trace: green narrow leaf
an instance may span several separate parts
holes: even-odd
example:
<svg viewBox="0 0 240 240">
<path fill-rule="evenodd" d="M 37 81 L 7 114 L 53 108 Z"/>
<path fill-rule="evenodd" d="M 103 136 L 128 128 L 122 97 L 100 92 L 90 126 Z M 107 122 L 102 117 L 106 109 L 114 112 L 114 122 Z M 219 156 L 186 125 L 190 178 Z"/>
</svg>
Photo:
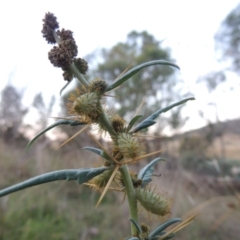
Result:
<svg viewBox="0 0 240 240">
<path fill-rule="evenodd" d="M 138 115 L 134 117 L 129 123 L 127 128 L 127 132 L 130 131 L 130 130 L 133 126 L 142 116 L 143 115 Z"/>
<path fill-rule="evenodd" d="M 64 90 L 65 88 L 66 90 L 66 88 L 71 82 L 72 81 L 68 81 L 62 88 L 60 91 L 60 97 L 61 95 Z"/>
<path fill-rule="evenodd" d="M 135 220 L 131 219 L 130 220 L 136 228 L 139 235 L 140 233 L 141 235 L 142 231 L 141 227 Z"/>
<path fill-rule="evenodd" d="M 161 234 L 163 230 L 164 230 L 171 225 L 178 222 L 183 221 L 179 218 L 175 218 L 170 220 L 169 220 L 162 224 L 156 228 L 149 234 L 148 239 L 153 239 L 159 235 L 164 235 L 162 234 Z"/>
<path fill-rule="evenodd" d="M 4 189 L 0 191 L 0 197 L 4 196 L 17 191 L 37 185 L 38 185 L 49 182 L 60 180 L 65 180 L 70 181 L 75 180 L 80 184 L 81 184 L 88 181 L 94 177 L 100 174 L 106 170 L 111 168 L 105 167 L 99 167 L 101 168 L 70 169 L 60 170 L 43 174 L 29 179 L 25 181 L 20 183 Z"/>
<path fill-rule="evenodd" d="M 155 61 L 150 61 L 137 66 L 128 71 L 124 74 L 122 75 L 114 82 L 107 87 L 105 92 L 107 92 L 114 89 L 119 86 L 130 78 L 138 72 L 144 68 L 147 67 L 155 65 L 168 65 L 174 67 L 178 69 L 181 69 L 177 65 L 168 61 L 162 60 L 153 60 Z"/>
<path fill-rule="evenodd" d="M 151 178 L 154 171 L 154 166 L 157 162 L 161 161 L 165 161 L 165 159 L 161 158 L 157 158 L 153 160 L 143 168 L 140 171 L 138 175 L 138 179 L 142 179 L 142 183 L 141 187 L 143 188 L 144 187 L 150 182 L 152 181 L 152 178 Z"/>
<path fill-rule="evenodd" d="M 46 129 L 43 130 L 34 137 L 28 144 L 26 148 L 27 152 L 28 152 L 33 143 L 42 135 L 53 128 L 59 125 L 66 124 L 64 125 L 69 125 L 74 126 L 87 124 L 84 122 L 80 122 L 69 119 L 70 120 L 59 120 L 46 128 Z"/>
<path fill-rule="evenodd" d="M 107 153 L 100 149 L 92 147 L 85 147 L 81 149 L 84 150 L 88 150 L 93 152 L 97 154 L 106 160 L 112 162 L 112 159 L 111 158 Z"/>
<path fill-rule="evenodd" d="M 156 123 L 154 120 L 158 117 L 161 113 L 166 112 L 173 108 L 177 106 L 185 103 L 190 100 L 195 100 L 194 96 L 189 98 L 187 98 L 173 104 L 165 108 L 159 110 L 152 114 L 140 123 L 133 129 L 129 132 L 132 133 L 134 133 L 139 131 L 152 125 Z"/>
</svg>

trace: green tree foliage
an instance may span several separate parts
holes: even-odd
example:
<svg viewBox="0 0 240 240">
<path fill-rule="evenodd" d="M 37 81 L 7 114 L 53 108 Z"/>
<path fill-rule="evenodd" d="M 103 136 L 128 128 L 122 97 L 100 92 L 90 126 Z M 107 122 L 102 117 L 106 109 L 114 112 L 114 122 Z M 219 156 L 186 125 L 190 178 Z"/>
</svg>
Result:
<svg viewBox="0 0 240 240">
<path fill-rule="evenodd" d="M 48 123 L 48 119 L 52 112 L 54 104 L 55 104 L 55 98 L 53 95 L 51 98 L 49 105 L 47 106 L 44 101 L 42 95 L 42 93 L 39 93 L 35 95 L 34 99 L 32 104 L 34 108 L 36 108 L 39 114 L 39 122 L 38 122 L 41 126 L 41 128 L 46 128 Z"/>
<path fill-rule="evenodd" d="M 9 84 L 4 87 L 1 93 L 0 102 L 0 135 L 6 143 L 11 144 L 17 143 L 20 147 L 21 144 L 24 145 L 26 144 L 26 140 L 22 133 L 20 133 L 20 129 L 23 125 L 23 120 L 25 116 L 28 112 L 28 109 L 22 105 L 22 100 L 24 92 L 25 91 L 20 91 L 18 90 L 13 86 Z"/>
<path fill-rule="evenodd" d="M 145 102 L 140 111 L 139 114 L 144 115 L 148 115 L 158 109 L 166 106 L 180 99 L 180 88 L 179 79 L 174 75 L 175 71 L 174 69 L 168 66 L 152 66 L 145 70 L 140 71 L 137 75 L 133 76 L 131 80 L 126 82 L 124 87 L 117 89 L 113 95 L 117 98 L 112 98 L 108 104 L 112 107 L 119 107 L 116 102 L 121 102 L 121 109 L 118 110 L 121 116 L 124 116 L 125 118 L 132 117 L 136 110 L 136 105 L 140 105 L 143 100 L 143 95 L 146 95 Z M 127 69 L 147 61 L 163 59 L 161 60 L 173 61 L 170 54 L 170 50 L 162 47 L 161 42 L 155 39 L 154 36 L 145 31 L 141 32 L 133 31 L 128 34 L 126 42 L 121 42 L 117 44 L 110 49 L 102 49 L 101 52 L 102 63 L 98 64 L 96 69 L 89 74 L 103 79 L 109 83 L 111 83 L 122 73 Z M 173 111 L 170 117 L 168 115 L 168 124 L 170 123 L 174 127 L 178 127 L 182 122 L 180 111 L 181 107 Z M 126 115 L 127 111 L 129 115 Z"/>
<path fill-rule="evenodd" d="M 224 64 L 222 69 L 215 71 L 210 72 L 203 77 L 199 79 L 199 82 L 204 82 L 210 92 L 214 91 L 218 85 L 227 80 L 226 72 L 230 70 L 240 75 L 240 26 L 240 4 L 229 13 L 223 21 L 218 31 L 215 36 L 216 50 L 218 60 Z"/>
<path fill-rule="evenodd" d="M 26 108 L 24 108 L 22 104 L 23 92 L 18 91 L 15 87 L 11 85 L 7 85 L 2 91 L 1 95 L 0 116 L 1 121 L 1 125 L 6 127 L 10 127 L 14 126 L 14 127 L 17 131 L 18 129 L 22 123 L 24 117 L 28 111 Z"/>
<path fill-rule="evenodd" d="M 230 69 L 237 73 L 238 74 L 240 74 L 240 3 L 237 7 L 230 12 L 222 23 L 220 28 L 218 32 L 215 37 L 217 48 L 220 52 L 221 53 L 220 57 L 222 61 L 230 60 L 231 66 L 230 64 Z"/>
</svg>

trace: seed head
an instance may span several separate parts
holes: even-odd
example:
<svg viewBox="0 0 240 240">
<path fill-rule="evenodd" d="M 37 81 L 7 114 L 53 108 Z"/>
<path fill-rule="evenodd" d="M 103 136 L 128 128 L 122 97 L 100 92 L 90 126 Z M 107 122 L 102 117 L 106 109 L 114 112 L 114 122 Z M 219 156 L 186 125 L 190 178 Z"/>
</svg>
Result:
<svg viewBox="0 0 240 240">
<path fill-rule="evenodd" d="M 97 189 L 99 189 L 104 188 L 107 184 L 113 172 L 113 170 L 107 170 L 97 176 L 93 178 L 89 181 L 89 183 L 94 184 Z M 116 174 L 115 179 L 117 176 Z"/>
<path fill-rule="evenodd" d="M 160 216 L 165 216 L 171 213 L 170 211 L 171 201 L 170 199 L 166 198 L 167 197 L 163 195 L 165 194 L 153 193 L 155 192 L 150 189 L 147 189 L 140 188 L 136 189 L 136 196 L 139 202 L 140 202 L 144 209 L 153 214 Z"/>
<path fill-rule="evenodd" d="M 92 92 L 96 92 L 100 95 L 102 95 L 104 92 L 107 86 L 107 83 L 103 80 L 99 78 L 96 78 L 90 82 L 89 91 Z"/>
<path fill-rule="evenodd" d="M 124 156 L 123 155 L 119 150 L 119 147 L 118 146 L 114 146 L 113 151 L 112 149 L 112 154 L 115 159 L 119 162 L 123 159 Z"/>
<path fill-rule="evenodd" d="M 119 150 L 124 156 L 126 158 L 134 159 L 134 158 L 138 157 L 143 154 L 143 146 L 139 143 L 138 139 L 134 137 L 130 134 L 126 133 L 120 133 L 118 136 L 117 140 L 118 144 Z"/>
<path fill-rule="evenodd" d="M 110 119 L 112 124 L 112 125 L 114 129 L 117 133 L 120 133 L 124 131 L 125 122 L 124 119 L 117 114 L 116 114 Z"/>
<path fill-rule="evenodd" d="M 68 105 L 70 115 L 77 116 L 75 115 L 83 117 L 87 122 L 92 123 L 97 121 L 99 117 L 101 112 L 99 108 L 99 103 L 100 99 L 98 95 L 95 93 L 94 92 L 90 93 L 86 92 L 78 97 L 72 94 L 69 99 L 72 102 L 69 104 Z"/>
</svg>

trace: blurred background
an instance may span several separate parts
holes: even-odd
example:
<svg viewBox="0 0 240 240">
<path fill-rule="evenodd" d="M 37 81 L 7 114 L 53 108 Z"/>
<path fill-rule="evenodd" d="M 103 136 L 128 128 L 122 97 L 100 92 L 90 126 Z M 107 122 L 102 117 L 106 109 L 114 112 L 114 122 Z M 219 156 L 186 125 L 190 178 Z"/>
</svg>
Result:
<svg viewBox="0 0 240 240">
<path fill-rule="evenodd" d="M 48 52 L 51 48 L 41 36 L 42 20 L 46 12 L 53 12 L 57 18 L 61 28 L 72 30 L 78 46 L 78 56 L 87 60 L 90 66 L 86 78 L 90 80 L 98 76 L 111 84 L 125 69 L 151 60 L 162 59 L 174 62 L 180 66 L 180 71 L 170 67 L 154 66 L 144 69 L 112 94 L 105 102 L 108 107 L 115 110 L 128 121 L 132 118 L 140 104 L 145 101 L 138 114 L 146 116 L 185 97 L 193 96 L 197 99 L 160 116 L 154 127 L 150 128 L 145 143 L 147 152 L 162 150 L 162 155 L 168 162 L 159 164 L 155 174 L 162 174 L 154 179 L 154 184 L 173 199 L 172 217 L 182 218 L 195 209 L 202 208 L 202 212 L 192 224 L 178 233 L 176 239 L 192 240 L 203 239 L 210 240 L 238 239 L 240 235 L 239 221 L 240 213 L 240 113 L 239 109 L 240 97 L 240 2 L 236 0 L 222 1 L 159 0 L 114 2 L 109 0 L 97 1 L 32 1 L 6 1 L 0 3 L 1 54 L 0 89 L 0 185 L 1 189 L 39 174 L 59 169 L 98 166 L 102 162 L 94 155 L 81 151 L 81 147 L 90 146 L 96 147 L 96 143 L 84 132 L 62 147 L 57 147 L 82 128 L 66 126 L 55 128 L 39 138 L 28 154 L 25 149 L 29 139 L 55 121 L 54 117 L 67 117 L 66 102 L 70 91 L 77 87 L 77 81 L 73 80 L 60 96 L 59 92 L 66 83 L 63 78 L 61 70 L 53 67 L 48 59 Z M 123 198 L 122 194 L 108 193 L 98 209 L 94 208 L 100 194 L 75 183 L 55 182 L 15 193 L 0 199 L 0 239 L 109 239 L 114 238 L 121 239 L 129 234 L 129 219 L 126 203 L 120 204 Z M 144 219 L 144 212 L 141 219 L 153 228 L 165 219 Z M 130 167 L 136 171 L 153 159 L 152 157 Z M 106 149 L 108 144 L 105 138 L 100 138 Z"/>
</svg>

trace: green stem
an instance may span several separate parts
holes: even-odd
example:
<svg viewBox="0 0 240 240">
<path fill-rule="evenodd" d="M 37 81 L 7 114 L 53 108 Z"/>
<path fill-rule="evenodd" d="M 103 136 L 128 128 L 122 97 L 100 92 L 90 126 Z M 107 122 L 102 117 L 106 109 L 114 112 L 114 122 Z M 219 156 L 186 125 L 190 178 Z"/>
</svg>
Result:
<svg viewBox="0 0 240 240">
<path fill-rule="evenodd" d="M 130 215 L 131 219 L 136 220 L 134 221 L 138 222 L 138 211 L 137 206 L 136 193 L 132 183 L 132 180 L 127 165 L 123 165 L 120 169 L 124 183 L 129 206 Z M 116 142 L 117 133 L 116 133 L 103 108 L 101 104 L 99 104 L 102 113 L 100 117 L 99 121 L 106 129 L 111 136 L 114 142 L 115 141 Z M 71 71 L 75 76 L 84 86 L 88 86 L 89 84 L 83 76 L 78 70 L 74 64 L 75 63 L 72 63 L 69 68 Z M 136 236 L 138 235 L 137 230 L 133 224 L 131 222 L 131 232 L 132 236 Z M 54 31 L 54 36 L 58 44 L 62 41 Z"/>
<path fill-rule="evenodd" d="M 59 45 L 61 42 L 61 38 L 57 35 L 56 31 L 53 30 L 53 35 L 57 44 Z"/>
<path fill-rule="evenodd" d="M 99 123 L 105 127 L 110 135 L 113 141 L 115 141 L 117 136 L 117 134 L 114 129 L 109 119 L 106 114 L 106 113 L 103 108 L 101 104 L 99 104 L 100 111 L 102 112 L 101 117 L 100 115 Z"/>
<path fill-rule="evenodd" d="M 84 86 L 88 86 L 89 84 L 84 77 L 78 70 L 74 64 L 73 62 L 69 67 L 69 68 L 71 71 L 75 76 Z"/>
<path fill-rule="evenodd" d="M 120 169 L 124 183 L 126 192 L 128 199 L 129 208 L 130 214 L 130 218 L 138 222 L 138 211 L 137 206 L 136 193 L 132 183 L 131 177 L 127 165 L 123 165 Z M 131 232 L 132 236 L 138 236 L 137 230 L 135 226 L 131 223 Z"/>
<path fill-rule="evenodd" d="M 120 169 L 124 183 L 125 188 L 128 201 L 130 214 L 130 218 L 138 222 L 138 213 L 137 204 L 136 193 L 132 183 L 132 181 L 128 168 L 128 167 L 125 163 Z M 102 111 L 102 113 L 99 120 L 103 126 L 107 129 L 108 132 L 111 136 L 113 140 L 113 141 L 117 142 L 116 141 L 117 134 L 113 128 L 111 123 L 108 118 L 101 104 L 100 104 L 99 108 L 100 107 Z M 138 236 L 138 233 L 136 228 L 131 222 L 131 232 L 132 236 Z"/>
<path fill-rule="evenodd" d="M 134 189 L 129 171 L 127 165 L 123 165 L 120 169 L 124 183 L 128 200 L 130 215 L 131 219 L 135 220 L 137 223 L 138 221 L 137 201 L 136 198 L 135 189 Z M 115 131 L 101 104 L 99 104 L 99 107 L 102 113 L 99 120 L 99 123 L 105 127 L 108 132 L 111 136 L 114 142 L 115 141 L 116 142 L 117 133 Z M 73 62 L 69 67 L 70 70 L 75 76 L 84 86 L 88 86 L 89 84 L 78 70 L 74 64 Z M 131 222 L 131 232 L 133 236 L 137 236 L 137 230 L 133 224 Z M 54 33 L 53 33 L 57 43 L 60 44 L 61 40 L 58 36 L 54 30 Z"/>
</svg>

